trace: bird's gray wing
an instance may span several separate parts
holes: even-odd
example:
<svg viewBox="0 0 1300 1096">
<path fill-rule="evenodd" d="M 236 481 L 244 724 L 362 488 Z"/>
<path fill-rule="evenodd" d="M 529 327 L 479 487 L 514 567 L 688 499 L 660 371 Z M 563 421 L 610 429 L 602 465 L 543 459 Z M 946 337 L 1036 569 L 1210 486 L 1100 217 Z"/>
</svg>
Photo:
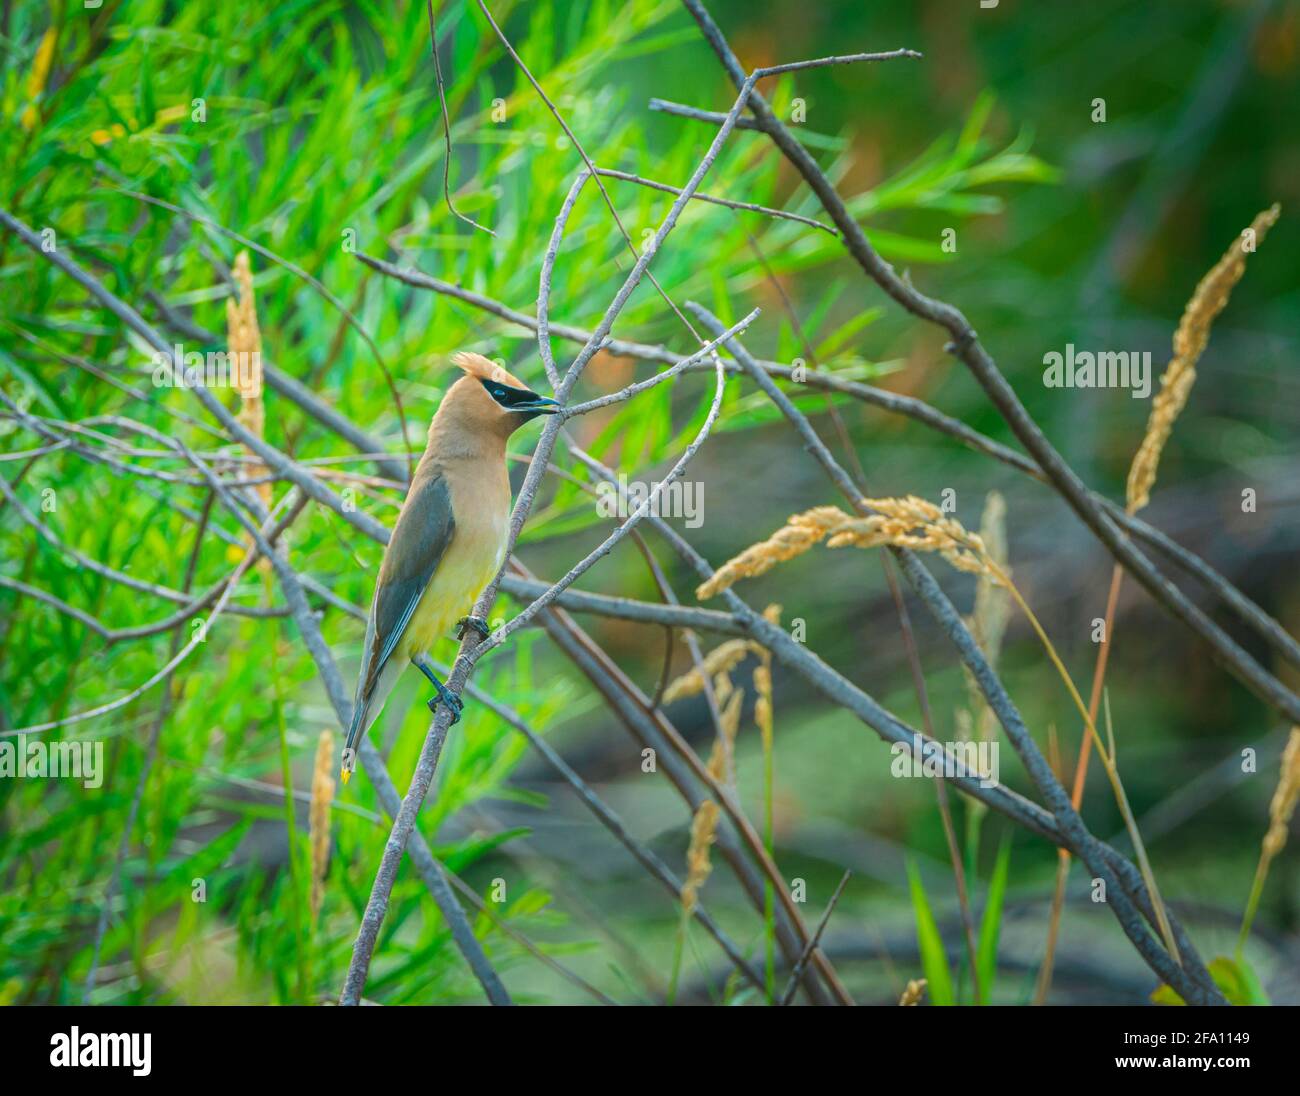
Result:
<svg viewBox="0 0 1300 1096">
<path fill-rule="evenodd" d="M 368 697 L 406 628 L 417 605 L 447 550 L 454 532 L 454 521 L 449 484 L 439 472 L 428 475 L 417 474 L 403 506 L 382 563 L 367 626 L 361 677 L 357 693 L 358 705 Z"/>
</svg>

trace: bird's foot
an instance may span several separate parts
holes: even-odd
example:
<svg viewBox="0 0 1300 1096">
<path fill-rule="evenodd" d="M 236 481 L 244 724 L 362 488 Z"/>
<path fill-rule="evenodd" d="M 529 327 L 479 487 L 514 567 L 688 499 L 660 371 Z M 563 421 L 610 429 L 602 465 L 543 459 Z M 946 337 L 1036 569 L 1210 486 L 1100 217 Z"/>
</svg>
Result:
<svg viewBox="0 0 1300 1096">
<path fill-rule="evenodd" d="M 463 706 L 463 702 L 459 695 L 439 682 L 434 682 L 438 694 L 427 702 L 427 706 L 431 712 L 436 712 L 437 706 L 443 702 L 451 712 L 451 718 L 450 725 L 454 725 L 459 721 Z"/>
<path fill-rule="evenodd" d="M 457 622 L 458 626 L 457 636 L 458 640 L 464 640 L 467 630 L 472 629 L 478 633 L 481 640 L 486 639 L 491 630 L 487 622 L 481 618 L 471 615 L 462 618 Z"/>
</svg>

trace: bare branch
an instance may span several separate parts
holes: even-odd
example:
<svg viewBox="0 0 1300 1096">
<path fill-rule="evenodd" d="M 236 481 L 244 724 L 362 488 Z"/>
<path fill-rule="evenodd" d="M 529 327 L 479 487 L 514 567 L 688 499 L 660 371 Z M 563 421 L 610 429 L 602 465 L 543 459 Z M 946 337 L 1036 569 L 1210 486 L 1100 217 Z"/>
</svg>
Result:
<svg viewBox="0 0 1300 1096">
<path fill-rule="evenodd" d="M 553 390 L 559 390 L 560 378 L 554 360 L 550 336 L 549 305 L 554 266 L 564 232 L 576 201 L 591 173 L 585 170 L 577 175 L 567 194 L 557 215 L 551 236 L 544 254 L 539 276 L 539 292 L 537 302 L 537 318 L 535 323 L 538 345 L 544 368 Z"/>
<path fill-rule="evenodd" d="M 432 54 L 444 133 L 445 147 L 443 180 L 445 202 L 450 212 L 457 218 L 476 229 L 482 231 L 495 238 L 495 232 L 458 211 L 452 200 L 449 181 L 451 159 L 453 154 L 449 113 L 445 95 L 445 86 L 438 53 L 435 23 L 432 0 L 426 0 Z"/>
<path fill-rule="evenodd" d="M 822 230 L 833 236 L 838 236 L 838 232 L 833 228 L 817 220 L 781 210 L 750 203 L 731 200 L 698 193 L 693 196 L 693 200 L 717 205 L 739 211 L 755 212 L 769 217 L 799 223 Z M 666 193 L 681 194 L 681 189 L 633 174 L 610 169 L 598 168 L 596 173 L 602 177 L 613 178 L 630 182 Z M 724 116 L 718 115 L 719 124 Z"/>
<path fill-rule="evenodd" d="M 648 105 L 650 110 L 701 121 L 716 127 L 721 124 L 725 117 L 724 113 L 705 110 L 657 98 L 650 98 Z M 760 125 L 753 118 L 743 117 L 736 122 L 736 128 L 752 131 L 762 132 Z"/>
<path fill-rule="evenodd" d="M 811 939 L 792 969 L 789 982 L 777 1003 L 781 1006 L 788 1006 L 793 999 L 803 972 L 809 959 L 820 943 L 821 938 L 840 897 L 852 874 L 846 870 L 827 905 Z"/>
<path fill-rule="evenodd" d="M 692 355 L 679 361 L 670 368 L 642 381 L 633 383 L 617 391 L 584 403 L 564 408 L 563 418 L 567 419 L 618 403 L 623 402 L 676 376 L 711 354 L 718 345 L 731 335 L 743 332 L 759 315 L 760 310 L 756 308 L 724 334 L 707 343 Z"/>
</svg>

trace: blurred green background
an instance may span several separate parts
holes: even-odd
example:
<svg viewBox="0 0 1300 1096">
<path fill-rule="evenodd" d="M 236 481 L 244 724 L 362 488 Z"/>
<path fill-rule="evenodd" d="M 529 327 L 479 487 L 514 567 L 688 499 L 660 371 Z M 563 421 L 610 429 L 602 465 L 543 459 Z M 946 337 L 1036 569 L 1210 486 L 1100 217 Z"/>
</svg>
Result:
<svg viewBox="0 0 1300 1096">
<path fill-rule="evenodd" d="M 1291 2 L 1219 0 L 1042 5 L 1016 1 L 718 2 L 709 5 L 745 66 L 910 45 L 925 59 L 816 70 L 769 82 L 764 91 L 830 173 L 875 245 L 923 290 L 960 306 L 1051 440 L 1092 486 L 1118 500 L 1150 406 L 1124 392 L 1045 389 L 1042 355 L 1066 347 L 1149 351 L 1158 372 L 1193 287 L 1258 211 L 1278 200 L 1284 211 L 1215 328 L 1191 402 L 1166 450 L 1148 519 L 1206 557 L 1295 634 L 1300 628 L 1296 230 L 1300 137 L 1295 121 L 1300 14 Z M 264 356 L 397 453 L 403 430 L 380 365 L 391 371 L 417 448 L 458 348 L 488 352 L 537 385 L 545 384 L 530 333 L 469 306 L 380 277 L 348 245 L 532 312 L 544 243 L 581 160 L 471 3 L 437 6 L 452 131 L 456 207 L 495 230 L 493 239 L 450 216 L 442 197 L 444 149 L 424 5 L 314 2 L 257 10 L 217 2 L 102 5 L 6 3 L 0 16 L 0 202 L 190 350 L 183 322 L 224 333 L 232 230 L 318 278 L 376 342 L 377 355 L 322 293 L 261 253 L 251 255 Z M 0 779 L 0 1001 L 81 1001 L 100 913 L 153 726 L 163 721 L 103 942 L 94 1002 L 298 1002 L 336 996 L 387 831 L 366 778 L 340 791 L 320 917 L 310 917 L 307 792 L 321 730 L 339 728 L 290 619 L 223 616 L 173 679 L 112 714 L 51 733 L 106 743 L 104 786 Z M 508 725 L 471 703 L 449 742 L 420 827 L 437 853 L 518 933 L 619 1001 L 658 1000 L 673 958 L 679 911 Z M 1253 873 L 1286 728 L 1130 583 L 1121 602 L 1108 682 L 1123 775 L 1159 879 L 1207 957 L 1231 950 Z M 953 878 L 931 784 L 889 778 L 889 752 L 874 734 L 778 669 L 775 682 L 775 855 L 784 878 L 807 880 L 806 920 L 815 922 L 845 867 L 855 872 L 827 933 L 828 951 L 859 1002 L 891 1002 L 922 969 L 904 862 L 916 863 L 956 970 L 961 942 Z M 1009 444 L 1010 434 L 939 336 L 903 314 L 817 229 L 693 203 L 652 268 L 674 302 L 701 301 L 729 322 L 761 306 L 748 348 L 911 393 Z M 711 127 L 646 109 L 651 96 L 725 112 L 734 93 L 694 23 L 676 2 L 492 3 L 492 12 L 596 163 L 682 186 L 709 144 Z M 1003 492 L 1014 575 L 1081 683 L 1090 679 L 1111 561 L 1052 493 L 912 422 L 840 399 L 835 401 L 874 494 L 956 495 L 959 518 L 976 528 L 987 491 Z M 7 234 L 0 236 L 0 389 L 26 411 L 58 423 L 126 415 L 214 455 L 221 441 L 172 413 L 203 417 L 190 393 L 149 389 L 150 351 L 63 275 Z M 190 559 L 203 490 L 114 472 L 66 449 L 28 460 L 38 440 L 7 412 L 0 420 L 1 473 L 62 543 L 136 577 L 179 588 Z M 475 680 L 528 718 L 675 871 L 683 871 L 691 815 L 567 659 L 531 630 L 484 662 Z M 715 566 L 809 506 L 836 501 L 831 486 L 751 385 L 730 381 L 721 426 L 687 473 L 704 487 L 703 526 L 684 531 Z M 172 633 L 111 645 L 51 605 L 0 586 L 0 731 L 64 718 L 130 692 L 167 660 Z M 818 654 L 914 726 L 921 717 L 879 561 L 822 550 L 738 588 L 756 608 L 778 601 Z M 400 875 L 366 996 L 389 1003 L 482 999 L 408 862 Z M 973 895 L 982 906 L 999 846 L 1011 849 L 995 1002 L 1028 1001 L 1043 948 L 1056 852 L 993 816 L 984 824 Z M 574 424 L 579 441 L 634 480 L 661 474 L 701 422 L 713 385 L 692 373 L 632 403 Z M 1074 869 L 1051 1001 L 1141 1002 L 1156 984 Z M 173 608 L 79 567 L 0 504 L 0 572 L 120 628 L 164 618 Z M 556 269 L 552 320 L 593 327 L 631 260 L 592 187 L 577 204 Z M 290 561 L 349 603 L 366 606 L 382 551 L 323 508 L 309 507 L 290 533 Z M 1300 886 L 1294 849 L 1275 863 L 1249 953 L 1274 1001 L 1300 1001 Z M 1012 618 L 1002 671 L 1038 740 L 1074 758 L 1081 727 L 1025 621 Z M 761 134 L 736 132 L 702 190 L 818 218 L 815 200 Z M 607 531 L 586 494 L 553 478 L 518 553 L 537 575 L 556 579 Z M 551 1003 L 589 999 L 486 916 L 474 925 L 517 999 Z M 331 468 L 372 475 L 375 467 L 275 392 L 266 392 L 266 440 L 299 458 L 347 458 Z M 407 674 L 372 733 L 404 790 L 428 722 L 423 681 Z M 951 648 L 912 607 L 937 734 L 951 738 L 967 693 Z M 662 675 L 662 630 L 586 616 L 581 622 L 648 694 Z M 679 1000 L 741 1000 L 712 941 L 691 928 Z M 687 352 L 693 342 L 651 287 L 640 287 L 614 333 Z M 762 921 L 718 862 L 703 900 L 751 956 L 762 958 Z M 627 543 L 581 581 L 584 589 L 658 600 L 643 558 Z M 635 242 L 660 223 L 671 197 L 613 179 L 605 182 Z M 759 818 L 763 764 L 748 700 L 737 752 L 740 795 Z M 364 627 L 313 597 L 350 688 Z M 600 355 L 579 387 L 585 398 L 649 374 L 650 365 Z M 1096 772 L 1083 809 L 1094 832 L 1122 843 L 1122 821 Z M 240 552 L 209 532 L 197 557 L 195 590 L 227 574 Z M 713 726 L 699 698 L 668 708 L 683 733 L 707 755 Z M 358 507 L 391 524 L 401 490 L 354 483 Z M 246 607 L 284 605 L 272 577 L 250 572 L 235 599 Z M 650 537 L 675 590 L 689 604 L 695 581 Z M 936 564 L 936 575 L 965 612 L 974 582 Z M 1294 687 L 1296 677 L 1226 618 L 1224 627 Z M 1029 794 L 1031 785 L 1006 749 L 1001 779 Z M 130 455 L 142 468 L 183 472 L 170 456 Z M 800 400 L 832 439 L 824 397 Z M 180 206 L 197 221 L 128 195 L 128 189 Z M 1241 773 L 1243 748 L 1259 749 L 1259 773 Z M 1244 487 L 1258 491 L 1258 512 L 1240 512 Z M 671 671 L 690 665 L 679 636 Z M 218 505 L 211 523 L 238 534 Z"/>
</svg>

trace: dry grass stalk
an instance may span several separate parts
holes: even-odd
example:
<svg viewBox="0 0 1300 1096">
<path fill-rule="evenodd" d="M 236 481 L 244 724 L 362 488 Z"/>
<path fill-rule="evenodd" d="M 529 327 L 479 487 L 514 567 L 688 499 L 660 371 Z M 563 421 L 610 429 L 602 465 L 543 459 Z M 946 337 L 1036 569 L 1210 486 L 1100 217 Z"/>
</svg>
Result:
<svg viewBox="0 0 1300 1096">
<path fill-rule="evenodd" d="M 1127 486 L 1127 509 L 1132 514 L 1146 506 L 1156 479 L 1160 457 L 1175 422 L 1187 402 L 1196 377 L 1195 366 L 1208 341 L 1213 322 L 1226 305 L 1233 288 L 1243 275 L 1247 256 L 1264 237 L 1280 215 L 1280 206 L 1275 204 L 1255 218 L 1249 230 L 1241 234 L 1215 266 L 1201 280 L 1186 307 L 1173 340 L 1173 357 L 1161 379 L 1161 388 L 1154 399 L 1145 435 L 1131 465 Z"/>
<path fill-rule="evenodd" d="M 997 582 L 987 573 L 981 573 L 978 578 L 972 616 L 967 621 L 971 633 L 991 667 L 996 668 L 1011 610 L 1012 601 L 1008 588 Z M 986 497 L 979 533 L 989 559 L 1005 575 L 1010 575 L 1005 524 L 1006 504 L 1000 493 L 991 490 Z M 994 736 L 996 721 L 973 676 L 967 668 L 966 679 L 971 701 L 971 711 L 958 711 L 958 735 L 965 741 L 977 734 L 982 741 Z"/>
<path fill-rule="evenodd" d="M 715 739 L 707 766 L 710 773 L 721 783 L 726 778 L 726 759 L 732 755 L 734 744 L 739 728 L 745 694 L 743 690 L 733 688 L 724 704 L 719 697 L 720 709 L 719 728 L 720 734 Z"/>
<path fill-rule="evenodd" d="M 718 803 L 707 799 L 693 816 L 687 859 L 688 876 L 681 893 L 684 915 L 693 913 L 699 892 L 711 873 L 710 847 L 714 843 L 719 815 Z M 732 753 L 740 724 L 745 692 L 733 687 L 720 711 L 719 734 L 715 739 L 707 766 L 711 775 L 721 783 L 726 777 L 727 759 Z"/>
<path fill-rule="evenodd" d="M 312 781 L 309 814 L 309 838 L 311 857 L 310 913 L 314 923 L 322 904 L 330 853 L 330 810 L 335 791 L 334 770 L 334 735 L 327 729 L 321 733 L 316 754 Z"/>
<path fill-rule="evenodd" d="M 779 563 L 802 554 L 824 539 L 830 529 L 844 520 L 847 516 L 836 507 L 826 505 L 791 517 L 785 526 L 767 540 L 752 546 L 729 561 L 696 590 L 697 598 L 705 600 L 728 588 L 740 579 L 761 575 Z"/>
<path fill-rule="evenodd" d="M 240 398 L 237 420 L 259 439 L 264 439 L 265 415 L 261 358 L 262 341 L 258 324 L 249 253 L 244 249 L 237 255 L 232 272 L 239 293 L 227 299 L 228 350 L 231 356 L 230 367 Z M 273 497 L 270 481 L 256 485 L 256 492 L 263 506 L 270 510 Z M 249 478 L 267 475 L 268 469 L 255 460 L 244 464 L 244 475 Z"/>
<path fill-rule="evenodd" d="M 1263 842 L 1263 854 L 1270 861 L 1282 850 L 1286 843 L 1288 827 L 1300 797 L 1300 726 L 1292 730 L 1281 760 L 1279 782 L 1270 804 L 1270 826 Z"/>
<path fill-rule="evenodd" d="M 996 665 L 1011 610 L 1011 599 L 1006 587 L 995 581 L 987 573 L 981 573 L 977 582 L 971 626 L 972 634 L 992 666 Z M 987 556 L 1004 574 L 1009 574 L 1007 541 L 1005 528 L 1006 502 L 998 491 L 990 491 L 986 497 L 979 534 Z"/>
<path fill-rule="evenodd" d="M 703 692 L 706 676 L 715 679 L 715 691 L 721 683 L 723 691 L 729 690 L 729 672 L 744 659 L 754 646 L 749 640 L 733 639 L 720 644 L 705 656 L 700 667 L 695 667 L 670 683 L 663 695 L 663 702 L 668 703 Z M 718 702 L 722 702 L 725 697 L 718 695 Z"/>
<path fill-rule="evenodd" d="M 909 982 L 898 1002 L 899 1006 L 916 1006 L 922 1001 L 927 984 L 927 979 L 909 980 Z"/>
<path fill-rule="evenodd" d="M 1269 812 L 1270 824 L 1262 844 L 1260 856 L 1244 914 L 1237 948 L 1239 959 L 1247 942 L 1272 861 L 1285 846 L 1289 824 L 1300 798 L 1300 725 L 1292 728 L 1280 762 L 1279 781 L 1270 803 Z"/>
<path fill-rule="evenodd" d="M 690 842 L 687 859 L 687 879 L 682 888 L 681 895 L 684 915 L 692 914 L 696 906 L 699 892 L 707 880 L 711 872 L 710 848 L 714 842 L 719 818 L 719 806 L 714 800 L 708 799 L 701 803 L 692 820 Z"/>
<path fill-rule="evenodd" d="M 990 581 L 1002 585 L 1005 575 L 994 566 L 990 566 L 987 550 L 980 536 L 970 532 L 931 503 L 912 495 L 899 498 L 865 499 L 861 500 L 876 513 L 856 518 L 833 506 L 818 507 L 789 517 L 786 525 L 766 540 L 754 545 L 724 564 L 717 572 L 697 589 L 697 599 L 707 600 L 744 578 L 761 575 L 779 563 L 797 557 L 824 540 L 830 548 L 850 546 L 866 548 L 885 546 L 904 547 L 919 551 L 938 552 L 956 569 L 986 576 Z"/>
<path fill-rule="evenodd" d="M 754 720 L 760 732 L 761 739 L 765 748 L 769 748 L 773 740 L 773 718 L 771 660 L 770 654 L 765 654 L 753 671 L 752 680 L 756 696 L 754 712 Z"/>
<path fill-rule="evenodd" d="M 1127 512 L 1134 513 L 1146 506 L 1157 476 L 1160 457 L 1176 420 L 1189 399 L 1196 375 L 1195 366 L 1207 343 L 1213 321 L 1226 304 L 1232 288 L 1245 270 L 1245 256 L 1257 245 L 1280 214 L 1277 204 L 1257 216 L 1250 229 L 1239 237 L 1198 286 L 1185 309 L 1173 341 L 1173 357 L 1161 379 L 1161 388 L 1154 399 L 1145 435 L 1131 465 L 1126 490 Z M 1123 578 L 1123 569 L 1118 561 L 1113 567 L 1104 620 L 1105 633 L 1095 666 L 1088 715 L 1094 722 L 1103 690 L 1116 610 Z M 1048 934 L 1048 950 L 1042 965 L 1037 998 L 1039 1005 L 1045 1000 L 1051 977 L 1054 949 L 1064 897 L 1070 854 L 1061 850 Z M 1071 799 L 1076 810 L 1081 806 L 1086 785 L 1092 737 L 1085 735 L 1080 746 Z M 1249 912 L 1243 926 L 1243 939 L 1249 923 Z"/>
<path fill-rule="evenodd" d="M 756 654 L 760 661 L 752 676 L 756 692 L 755 718 L 766 746 L 771 744 L 772 722 L 771 656 L 765 647 L 747 640 L 729 640 L 718 646 L 702 660 L 703 675 L 696 669 L 673 682 L 665 694 L 664 701 L 701 692 L 705 674 L 715 675 L 714 686 L 717 702 L 721 706 L 719 724 L 720 735 L 715 740 L 708 763 L 709 773 L 720 782 L 725 779 L 726 759 L 734 754 L 734 744 L 739 731 L 745 694 L 733 684 L 729 671 L 751 652 Z M 684 915 L 693 912 L 699 892 L 711 872 L 710 847 L 714 842 L 719 815 L 718 803 L 708 800 L 700 806 L 693 818 L 687 860 L 688 878 L 681 891 Z M 780 605 L 771 605 L 763 613 L 771 623 L 779 623 Z"/>
</svg>

